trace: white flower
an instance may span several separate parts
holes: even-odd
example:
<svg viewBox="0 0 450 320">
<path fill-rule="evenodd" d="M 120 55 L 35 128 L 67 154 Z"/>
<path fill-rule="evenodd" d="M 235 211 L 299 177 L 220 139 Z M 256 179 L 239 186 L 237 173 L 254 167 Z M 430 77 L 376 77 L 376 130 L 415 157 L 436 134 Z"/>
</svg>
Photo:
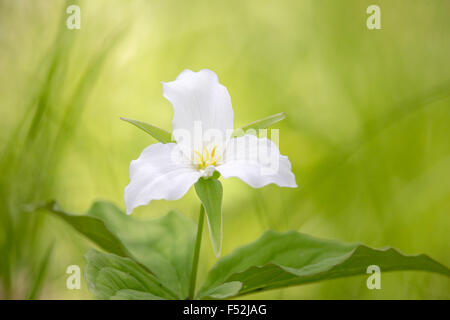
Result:
<svg viewBox="0 0 450 320">
<path fill-rule="evenodd" d="M 144 149 L 139 158 L 130 163 L 130 183 L 125 189 L 125 203 L 128 215 L 136 207 L 147 204 L 152 200 L 162 199 L 175 200 L 181 198 L 201 177 L 208 178 L 217 170 L 224 178 L 237 177 L 256 189 L 272 183 L 282 187 L 297 187 L 290 162 L 286 156 L 282 156 L 274 143 L 266 138 L 258 138 L 254 135 L 246 135 L 235 138 L 230 137 L 233 131 L 233 111 L 229 94 L 226 88 L 219 83 L 217 76 L 213 71 L 204 69 L 198 72 L 186 70 L 181 73 L 174 82 L 163 83 L 163 96 L 170 101 L 174 109 L 173 124 L 173 137 L 176 143 L 156 143 Z"/>
</svg>

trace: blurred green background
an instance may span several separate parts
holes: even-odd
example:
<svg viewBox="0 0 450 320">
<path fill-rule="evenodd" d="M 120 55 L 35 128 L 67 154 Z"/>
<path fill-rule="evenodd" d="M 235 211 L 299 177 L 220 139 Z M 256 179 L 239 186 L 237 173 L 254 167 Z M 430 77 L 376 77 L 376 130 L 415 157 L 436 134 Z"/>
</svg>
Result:
<svg viewBox="0 0 450 320">
<path fill-rule="evenodd" d="M 28 205 L 55 198 L 70 212 L 84 213 L 95 199 L 108 199 L 123 208 L 123 189 L 128 183 L 128 165 L 154 139 L 118 118 L 123 116 L 148 122 L 171 130 L 172 107 L 162 96 L 161 81 L 172 81 L 184 69 L 213 69 L 230 92 L 234 109 L 236 127 L 277 112 L 287 112 L 287 119 L 279 124 L 281 152 L 290 158 L 299 188 L 291 189 L 272 186 L 254 190 L 235 178 L 224 181 L 224 254 L 256 238 L 268 228 L 281 231 L 291 229 L 321 237 L 368 244 L 375 247 L 394 246 L 407 254 L 424 253 L 450 266 L 450 36 L 450 1 L 371 0 L 323 1 L 173 1 L 114 0 L 66 1 L 0 0 L 0 251 L 0 298 L 91 299 L 83 278 L 81 290 L 66 290 L 67 265 L 84 265 L 83 255 L 91 244 L 58 219 L 43 213 L 29 213 Z M 365 275 L 253 295 L 247 298 L 302 299 L 450 299 L 450 282 L 448 278 L 421 272 L 396 272 L 382 275 L 382 290 L 367 290 Z M 173 207 L 196 219 L 199 203 L 192 189 L 181 201 L 155 201 L 132 214 L 140 219 L 159 217 Z M 203 241 L 199 273 L 200 282 L 215 261 L 209 241 Z M 81 6 L 81 30 L 68 30 L 66 9 L 71 3 Z M 380 5 L 382 30 L 368 30 L 366 8 L 372 4 Z"/>
</svg>

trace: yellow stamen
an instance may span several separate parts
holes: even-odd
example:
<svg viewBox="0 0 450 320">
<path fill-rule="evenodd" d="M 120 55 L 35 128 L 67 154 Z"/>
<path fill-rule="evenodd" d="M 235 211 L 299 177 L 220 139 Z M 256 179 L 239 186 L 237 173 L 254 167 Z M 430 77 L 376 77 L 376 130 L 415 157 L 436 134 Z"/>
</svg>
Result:
<svg viewBox="0 0 450 320">
<path fill-rule="evenodd" d="M 210 160 L 210 155 L 208 150 L 205 146 L 204 148 L 204 152 L 206 153 L 206 161 Z"/>
<path fill-rule="evenodd" d="M 198 151 L 194 151 L 195 154 L 201 158 L 203 157 L 202 154 L 201 155 Z"/>
<path fill-rule="evenodd" d="M 215 159 L 216 155 L 217 146 L 214 146 L 210 153 L 208 148 L 204 146 L 202 153 L 198 151 L 194 151 L 194 161 L 198 163 L 197 164 L 199 167 L 199 169 L 204 169 L 208 167 L 209 166 L 215 166 L 221 158 L 220 156 L 216 158 Z"/>
<path fill-rule="evenodd" d="M 215 159 L 212 165 L 216 165 L 216 164 L 221 158 L 221 156 L 220 156 L 216 159 Z"/>
</svg>

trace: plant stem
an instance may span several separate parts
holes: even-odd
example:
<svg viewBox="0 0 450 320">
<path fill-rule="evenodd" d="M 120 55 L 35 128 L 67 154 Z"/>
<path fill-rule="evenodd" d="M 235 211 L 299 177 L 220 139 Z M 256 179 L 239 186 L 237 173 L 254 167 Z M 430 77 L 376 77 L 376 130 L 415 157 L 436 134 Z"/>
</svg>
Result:
<svg viewBox="0 0 450 320">
<path fill-rule="evenodd" d="M 200 206 L 200 211 L 198 225 L 197 234 L 195 244 L 193 259 L 192 265 L 190 282 L 188 299 L 194 299 L 196 279 L 197 275 L 198 262 L 199 258 L 201 244 L 202 236 L 203 225 L 205 212 L 203 205 Z"/>
</svg>

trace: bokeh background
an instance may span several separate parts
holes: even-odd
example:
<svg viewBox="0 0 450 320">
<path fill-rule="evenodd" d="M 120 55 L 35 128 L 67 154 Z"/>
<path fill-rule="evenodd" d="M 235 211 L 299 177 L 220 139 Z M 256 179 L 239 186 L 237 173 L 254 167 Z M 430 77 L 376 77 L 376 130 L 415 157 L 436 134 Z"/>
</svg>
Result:
<svg viewBox="0 0 450 320">
<path fill-rule="evenodd" d="M 235 178 L 224 181 L 224 254 L 256 238 L 268 228 L 281 231 L 293 229 L 320 237 L 367 244 L 374 247 L 393 246 L 408 254 L 425 253 L 450 266 L 450 18 L 450 2 L 445 0 L 389 0 L 304 1 L 114 0 L 66 1 L 0 0 L 0 298 L 92 299 L 83 278 L 81 290 L 66 290 L 66 267 L 73 264 L 84 266 L 83 255 L 92 245 L 60 220 L 44 213 L 29 213 L 31 205 L 56 198 L 64 209 L 78 213 L 84 213 L 95 199 L 108 199 L 123 208 L 123 189 L 128 183 L 128 165 L 154 139 L 119 118 L 123 116 L 148 122 L 171 130 L 172 107 L 162 96 L 161 81 L 172 81 L 184 69 L 213 69 L 230 92 L 234 109 L 236 127 L 277 112 L 286 112 L 287 118 L 275 126 L 280 129 L 280 150 L 291 159 L 299 189 L 285 189 L 274 186 L 254 190 Z M 302 299 L 450 299 L 450 279 L 420 271 L 382 274 L 382 290 L 367 290 L 366 275 L 253 295 L 247 298 Z M 138 219 L 151 219 L 175 208 L 196 220 L 199 204 L 192 189 L 184 199 L 172 202 L 156 201 L 132 213 Z M 202 244 L 199 280 L 204 279 L 207 270 L 216 262 L 209 241 Z M 66 9 L 71 3 L 81 6 L 81 30 L 68 30 Z M 380 5 L 382 30 L 368 30 L 366 8 L 372 4 Z"/>
</svg>

